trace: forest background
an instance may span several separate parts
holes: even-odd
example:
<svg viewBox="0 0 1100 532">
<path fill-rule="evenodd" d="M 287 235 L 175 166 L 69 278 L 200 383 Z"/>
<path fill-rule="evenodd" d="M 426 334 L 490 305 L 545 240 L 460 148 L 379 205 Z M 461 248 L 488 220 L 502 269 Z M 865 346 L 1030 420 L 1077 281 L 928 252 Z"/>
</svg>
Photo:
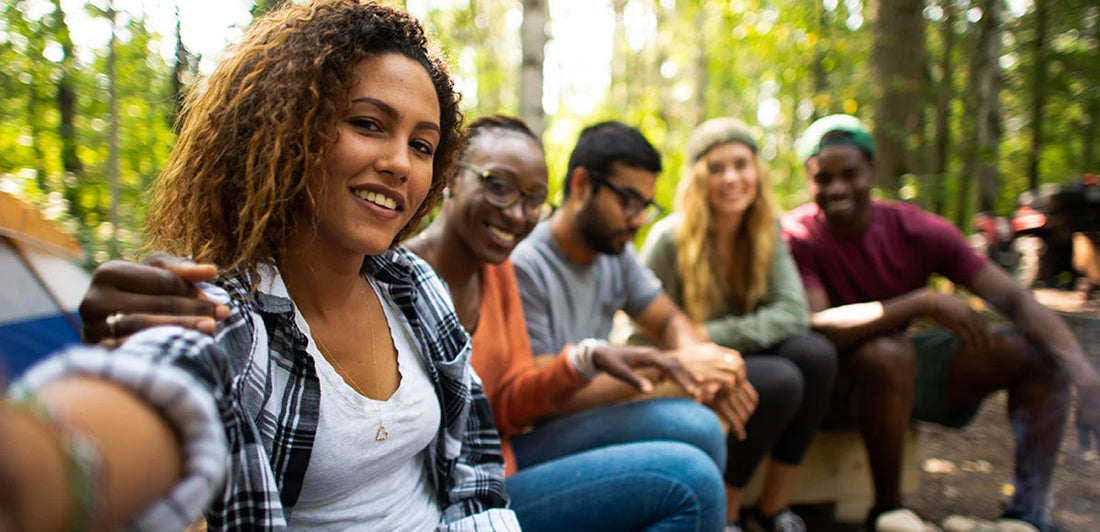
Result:
<svg viewBox="0 0 1100 532">
<path fill-rule="evenodd" d="M 543 135 L 555 194 L 577 134 L 586 124 L 614 118 L 640 127 L 665 156 L 665 170 L 658 188 L 658 202 L 669 207 L 684 166 L 682 150 L 694 125 L 715 116 L 735 116 L 749 123 L 759 135 L 780 205 L 787 209 L 809 200 L 792 144 L 812 120 L 836 112 L 855 114 L 873 126 L 878 150 L 880 196 L 906 199 L 948 217 L 967 232 L 974 212 L 1010 213 L 1020 193 L 1046 183 L 1064 183 L 1087 172 L 1100 174 L 1100 4 L 1085 0 L 394 0 L 422 20 L 449 58 L 469 118 L 496 112 L 521 115 Z M 174 124 L 180 98 L 218 60 L 187 36 L 213 32 L 236 36 L 255 17 L 287 0 L 223 0 L 222 5 L 240 10 L 244 16 L 222 28 L 214 16 L 189 29 L 178 14 L 186 0 L 3 0 L 0 34 L 0 189 L 38 205 L 47 217 L 61 221 L 89 250 L 89 267 L 113 257 L 134 258 L 142 242 L 146 187 L 160 172 L 175 139 Z M 174 29 L 151 23 L 153 9 L 162 9 L 175 7 Z M 105 37 L 90 45 L 78 45 L 73 33 L 95 28 Z"/>
</svg>

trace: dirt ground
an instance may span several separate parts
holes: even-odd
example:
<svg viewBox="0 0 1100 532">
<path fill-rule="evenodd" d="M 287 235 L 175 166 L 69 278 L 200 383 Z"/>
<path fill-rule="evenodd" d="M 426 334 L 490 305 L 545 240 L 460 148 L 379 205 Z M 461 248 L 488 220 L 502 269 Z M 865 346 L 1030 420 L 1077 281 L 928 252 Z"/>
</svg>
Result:
<svg viewBox="0 0 1100 532">
<path fill-rule="evenodd" d="M 939 524 L 948 516 L 958 514 L 984 520 L 995 520 L 1000 514 L 1002 505 L 1011 493 L 1012 454 L 1013 450 L 1012 438 L 1005 411 L 1006 396 L 1003 392 L 988 398 L 976 419 L 966 430 L 959 431 L 926 424 L 920 426 L 919 462 L 921 471 L 919 492 L 907 498 L 906 504 L 928 521 Z M 1053 484 L 1053 518 L 1064 532 L 1100 532 L 1100 459 L 1095 451 L 1083 454 L 1078 447 L 1077 434 L 1071 421 L 1063 440 Z M 1094 300 L 1086 303 L 1074 291 L 1036 290 L 1038 300 L 1058 312 L 1074 330 L 1096 368 L 1100 368 L 1100 303 Z M 859 531 L 859 526 L 833 523 L 821 518 L 818 509 L 808 507 L 805 511 L 812 530 Z"/>
<path fill-rule="evenodd" d="M 921 473 L 919 494 L 906 502 L 925 519 L 938 523 L 951 514 L 962 514 L 984 519 L 996 519 L 1012 488 L 1009 482 L 1013 464 L 1012 437 L 1005 413 L 1006 396 L 1002 393 L 987 400 L 975 422 L 965 431 L 957 431 L 926 424 L 920 427 L 921 441 L 919 456 Z M 1053 516 L 1056 523 L 1066 532 L 1091 532 L 1100 530 L 1100 459 L 1095 452 L 1081 453 L 1072 421 L 1063 439 L 1053 486 Z M 1096 367 L 1100 368 L 1100 303 L 1094 300 L 1086 303 L 1074 291 L 1036 290 L 1036 298 L 1060 314 L 1074 330 Z"/>
</svg>

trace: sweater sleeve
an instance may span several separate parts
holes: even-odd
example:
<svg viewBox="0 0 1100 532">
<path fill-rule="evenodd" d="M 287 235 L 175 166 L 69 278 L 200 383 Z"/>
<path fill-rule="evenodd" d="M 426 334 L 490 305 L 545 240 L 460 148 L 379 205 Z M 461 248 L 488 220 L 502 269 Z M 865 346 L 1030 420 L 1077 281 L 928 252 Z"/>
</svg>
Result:
<svg viewBox="0 0 1100 532">
<path fill-rule="evenodd" d="M 224 490 L 227 473 L 225 465 L 229 454 L 222 417 L 228 407 L 225 399 L 230 377 L 221 351 L 211 338 L 200 333 L 175 327 L 157 327 L 134 335 L 114 352 L 98 347 L 73 347 L 49 358 L 30 370 L 15 385 L 33 390 L 70 376 L 90 376 L 105 379 L 129 390 L 158 411 L 180 436 L 184 462 L 183 475 L 165 498 L 155 502 L 126 526 L 132 530 L 183 529 L 199 516 L 204 508 Z"/>
<path fill-rule="evenodd" d="M 535 367 L 514 270 L 510 262 L 497 267 L 487 268 L 484 275 L 485 286 L 482 293 L 480 325 L 474 336 L 473 367 L 482 377 L 498 429 L 505 436 L 513 435 L 551 411 L 555 405 L 586 385 L 588 381 L 576 373 L 565 355 L 570 346 L 566 345 L 549 366 Z"/>
<path fill-rule="evenodd" d="M 711 340 L 718 344 L 745 352 L 762 351 L 791 336 L 808 330 L 809 320 L 806 299 L 796 265 L 784 240 L 780 238 L 777 242 L 768 278 L 768 287 L 764 300 L 752 311 L 744 315 L 737 316 L 729 314 L 707 321 L 705 325 Z"/>
</svg>

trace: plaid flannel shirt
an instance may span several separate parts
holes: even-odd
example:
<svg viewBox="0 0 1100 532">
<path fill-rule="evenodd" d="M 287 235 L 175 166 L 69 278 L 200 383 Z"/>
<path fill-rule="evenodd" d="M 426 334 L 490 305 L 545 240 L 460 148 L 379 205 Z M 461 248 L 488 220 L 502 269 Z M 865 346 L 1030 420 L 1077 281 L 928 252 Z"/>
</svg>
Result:
<svg viewBox="0 0 1100 532">
<path fill-rule="evenodd" d="M 229 465 L 224 489 L 192 490 L 188 498 L 160 501 L 184 522 L 190 508 L 214 498 L 205 511 L 210 530 L 285 530 L 286 519 L 298 499 L 319 421 L 320 385 L 304 334 L 296 326 L 292 301 L 264 289 L 282 281 L 277 272 L 267 267 L 253 292 L 253 281 L 240 276 L 202 287 L 210 298 L 230 306 L 230 316 L 220 324 L 213 342 L 193 332 L 166 326 L 137 335 L 116 352 L 122 358 L 134 356 L 167 373 L 185 373 L 214 399 L 228 446 Z M 408 322 L 420 356 L 424 359 L 440 403 L 442 418 L 437 434 L 425 453 L 428 471 L 443 515 L 438 530 L 520 530 L 513 511 L 507 509 L 500 442 L 481 383 L 469 365 L 470 340 L 460 325 L 444 284 L 426 262 L 400 248 L 366 260 L 364 269 L 395 302 Z M 147 372 L 146 381 L 155 380 L 155 372 Z M 86 371 L 109 377 L 110 372 Z M 183 435 L 190 433 L 186 427 L 178 427 Z"/>
</svg>

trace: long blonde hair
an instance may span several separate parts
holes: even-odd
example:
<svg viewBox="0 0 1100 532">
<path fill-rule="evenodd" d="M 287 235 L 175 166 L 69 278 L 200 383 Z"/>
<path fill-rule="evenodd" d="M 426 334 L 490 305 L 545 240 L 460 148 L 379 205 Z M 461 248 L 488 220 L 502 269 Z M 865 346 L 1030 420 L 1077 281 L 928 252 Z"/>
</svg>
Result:
<svg viewBox="0 0 1100 532">
<path fill-rule="evenodd" d="M 676 206 L 683 218 L 675 235 L 677 242 L 677 263 L 682 285 L 682 307 L 694 321 L 701 322 L 710 318 L 710 312 L 724 301 L 735 314 L 740 315 L 752 311 L 763 298 L 767 290 L 767 280 L 778 238 L 776 219 L 777 209 L 766 168 L 758 154 L 754 153 L 753 162 L 758 177 L 757 196 L 744 215 L 741 226 L 732 236 L 730 262 L 718 265 L 718 244 L 716 240 L 715 221 L 708 204 L 708 184 L 709 174 L 704 156 L 693 163 L 678 186 Z"/>
<path fill-rule="evenodd" d="M 394 242 L 418 228 L 420 219 L 432 209 L 444 186 L 455 152 L 462 142 L 462 114 L 452 80 L 442 60 L 431 51 L 422 28 L 414 18 L 393 8 L 354 0 L 316 0 L 307 4 L 290 3 L 253 24 L 240 42 L 203 84 L 188 95 L 180 134 L 165 171 L 154 184 L 147 221 L 148 249 L 192 256 L 195 260 L 215 262 L 226 274 L 255 273 L 259 264 L 283 258 L 292 233 L 313 221 L 315 213 L 322 207 L 313 192 L 325 178 L 324 162 L 326 147 L 335 140 L 332 127 L 347 105 L 349 91 L 357 80 L 353 68 L 370 54 L 399 53 L 423 65 L 432 80 L 440 108 L 440 139 L 433 162 L 433 180 L 427 197 Z"/>
</svg>

